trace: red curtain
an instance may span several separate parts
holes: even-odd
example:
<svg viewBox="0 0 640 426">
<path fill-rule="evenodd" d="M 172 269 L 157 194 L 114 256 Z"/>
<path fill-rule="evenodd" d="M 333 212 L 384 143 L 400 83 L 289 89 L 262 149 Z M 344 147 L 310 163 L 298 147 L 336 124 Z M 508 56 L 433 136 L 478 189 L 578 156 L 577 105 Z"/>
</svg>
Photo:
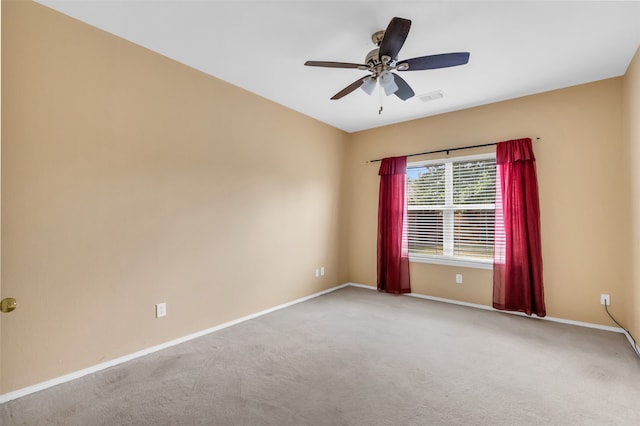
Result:
<svg viewBox="0 0 640 426">
<path fill-rule="evenodd" d="M 498 143 L 496 149 L 497 179 L 495 223 L 495 241 L 493 287 L 493 308 L 503 310 L 524 312 L 529 315 L 533 313 L 541 317 L 546 315 L 543 287 L 538 188 L 535 161 L 531 140 L 527 138 Z"/>
<path fill-rule="evenodd" d="M 408 249 L 407 221 L 406 174 L 407 156 L 383 159 L 379 170 L 380 182 L 378 220 L 378 232 L 377 263 L 378 275 L 377 286 L 378 290 L 398 294 L 411 292 L 410 285 Z"/>
</svg>

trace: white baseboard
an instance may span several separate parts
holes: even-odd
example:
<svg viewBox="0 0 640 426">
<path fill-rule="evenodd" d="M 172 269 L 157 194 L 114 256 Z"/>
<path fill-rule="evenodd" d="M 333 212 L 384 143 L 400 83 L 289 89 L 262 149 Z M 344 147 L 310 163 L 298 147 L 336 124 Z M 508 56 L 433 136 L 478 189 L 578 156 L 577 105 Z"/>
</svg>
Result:
<svg viewBox="0 0 640 426">
<path fill-rule="evenodd" d="M 373 286 L 366 285 L 354 283 L 349 282 L 348 284 L 347 282 L 347 286 L 349 286 L 361 288 L 372 290 L 376 290 L 377 292 L 377 287 Z"/>
<path fill-rule="evenodd" d="M 347 283 L 328 289 L 252 314 L 182 337 L 151 347 L 105 362 L 40 383 L 4 394 L 0 395 L 0 404 L 64 383 L 68 382 L 105 369 L 185 342 L 232 326 L 273 312 L 349 286 L 351 284 Z"/>
<path fill-rule="evenodd" d="M 567 324 L 615 332 L 624 333 L 623 328 L 602 325 L 598 324 L 564 319 L 550 316 L 540 317 L 533 315 L 529 316 L 522 312 L 506 311 L 496 309 L 490 306 L 465 302 L 454 300 L 422 295 L 421 294 L 409 293 L 407 296 L 437 301 L 480 309 L 513 315 L 525 317 L 539 320 L 543 320 Z"/>
<path fill-rule="evenodd" d="M 623 330 L 623 332 L 627 338 L 635 353 L 640 357 L 640 350 L 637 345 L 637 344 L 634 340 L 634 339 L 631 335 L 627 330 Z"/>
<path fill-rule="evenodd" d="M 640 353 L 632 336 L 624 329 L 619 327 L 607 326 L 599 324 L 577 321 L 554 317 L 544 316 L 546 317 L 529 316 L 521 312 L 505 311 L 496 309 L 491 306 L 477 304 L 455 300 L 430 296 L 414 293 L 407 293 L 406 296 L 425 299 L 447 303 L 469 307 L 514 315 L 530 318 L 555 322 L 608 331 L 624 334 L 631 345 L 635 353 L 640 357 Z M 377 287 L 350 282 L 340 287 L 349 286 L 377 291 Z"/>
<path fill-rule="evenodd" d="M 350 282 L 328 289 L 252 314 L 194 333 L 102 363 L 62 376 L 14 391 L 0 395 L 0 404 L 64 383 L 68 382 L 105 369 L 197 338 L 273 312 L 349 286 L 371 290 L 377 290 L 377 287 Z M 489 306 L 430 296 L 413 293 L 406 294 L 406 296 L 431 300 L 503 313 L 529 317 L 523 313 L 497 310 Z M 551 317 L 533 318 L 541 320 L 545 320 L 621 333 L 625 335 L 633 347 L 633 341 L 630 335 L 622 328 Z"/>
<path fill-rule="evenodd" d="M 441 302 L 463 306 L 503 313 L 531 318 L 539 320 L 544 320 L 561 323 L 609 331 L 625 334 L 633 347 L 633 340 L 629 334 L 623 329 L 619 327 L 608 326 L 592 323 L 571 320 L 546 316 L 544 317 L 530 316 L 520 312 L 506 311 L 496 309 L 490 306 L 466 302 L 414 293 L 406 293 L 405 296 L 419 298 Z M 377 287 L 354 283 L 349 283 L 346 285 L 373 290 L 377 290 Z"/>
</svg>

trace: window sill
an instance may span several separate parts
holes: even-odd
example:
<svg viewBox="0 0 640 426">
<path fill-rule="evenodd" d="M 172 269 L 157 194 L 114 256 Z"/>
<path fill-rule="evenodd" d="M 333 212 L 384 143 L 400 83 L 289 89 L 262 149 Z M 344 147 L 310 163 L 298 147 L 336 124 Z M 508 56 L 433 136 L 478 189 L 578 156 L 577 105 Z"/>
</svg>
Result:
<svg viewBox="0 0 640 426">
<path fill-rule="evenodd" d="M 492 270 L 493 268 L 493 260 L 484 261 L 480 260 L 451 257 L 422 255 L 410 254 L 409 257 L 410 262 L 435 264 L 470 268 Z"/>
</svg>

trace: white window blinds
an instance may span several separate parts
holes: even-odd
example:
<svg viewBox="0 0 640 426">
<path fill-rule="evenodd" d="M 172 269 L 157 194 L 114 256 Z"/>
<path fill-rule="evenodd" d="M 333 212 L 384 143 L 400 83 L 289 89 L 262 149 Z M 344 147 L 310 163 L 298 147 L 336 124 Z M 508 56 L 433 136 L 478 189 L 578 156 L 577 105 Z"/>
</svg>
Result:
<svg viewBox="0 0 640 426">
<path fill-rule="evenodd" d="M 408 202 L 409 206 L 408 219 L 409 252 L 413 255 L 490 261 L 493 257 L 494 219 L 496 175 L 495 156 L 487 156 L 414 163 L 408 164 Z"/>
</svg>

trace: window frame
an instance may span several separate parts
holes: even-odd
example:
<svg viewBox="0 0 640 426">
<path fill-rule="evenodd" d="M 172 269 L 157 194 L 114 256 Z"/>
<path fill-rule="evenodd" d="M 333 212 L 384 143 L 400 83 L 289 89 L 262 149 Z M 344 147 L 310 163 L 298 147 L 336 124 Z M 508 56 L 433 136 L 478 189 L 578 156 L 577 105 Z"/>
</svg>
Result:
<svg viewBox="0 0 640 426">
<path fill-rule="evenodd" d="M 493 269 L 493 259 L 477 259 L 461 257 L 453 255 L 440 255 L 418 254 L 409 252 L 409 262 L 434 264 L 452 266 L 480 269 Z M 444 167 L 452 167 L 454 162 L 461 162 L 470 161 L 491 159 L 495 160 L 496 157 L 495 152 L 489 153 L 435 159 L 407 162 L 407 169 L 411 168 L 437 164 L 448 163 L 452 165 Z M 445 198 L 453 197 L 453 193 L 452 188 L 446 187 Z M 443 229 L 443 238 L 447 237 L 447 231 Z M 452 213 L 456 209 L 451 209 Z"/>
</svg>

